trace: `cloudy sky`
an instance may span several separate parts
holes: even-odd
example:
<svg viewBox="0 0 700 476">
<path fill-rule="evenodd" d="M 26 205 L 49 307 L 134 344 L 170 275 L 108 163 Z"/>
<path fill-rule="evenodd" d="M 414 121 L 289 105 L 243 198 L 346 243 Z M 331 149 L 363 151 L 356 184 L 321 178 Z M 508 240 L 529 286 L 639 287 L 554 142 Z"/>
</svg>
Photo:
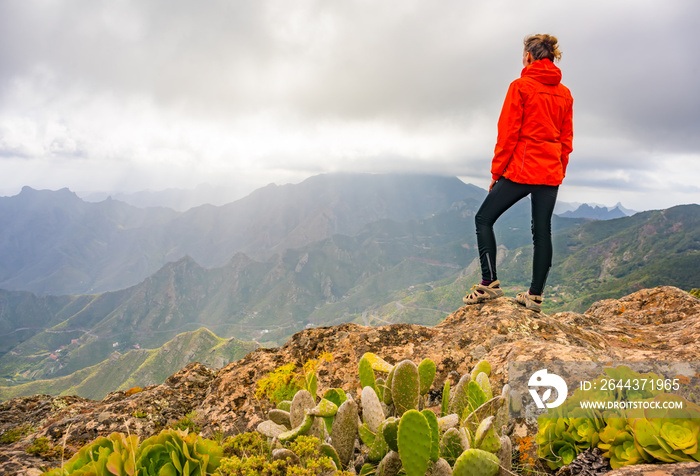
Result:
<svg viewBox="0 0 700 476">
<path fill-rule="evenodd" d="M 700 202 L 700 2 L 693 0 L 478 1 L 462 0 L 204 0 L 0 0 L 0 195 L 14 195 L 26 184 L 35 188 L 118 191 L 193 187 L 201 183 L 227 186 L 241 194 L 268 183 L 295 183 L 315 174 L 330 172 L 415 172 L 454 175 L 484 188 L 488 185 L 498 114 L 509 83 L 520 75 L 523 37 L 544 31 L 556 35 L 561 43 L 563 79 L 574 95 L 574 150 L 560 200 L 623 205 L 640 210 Z"/>
</svg>

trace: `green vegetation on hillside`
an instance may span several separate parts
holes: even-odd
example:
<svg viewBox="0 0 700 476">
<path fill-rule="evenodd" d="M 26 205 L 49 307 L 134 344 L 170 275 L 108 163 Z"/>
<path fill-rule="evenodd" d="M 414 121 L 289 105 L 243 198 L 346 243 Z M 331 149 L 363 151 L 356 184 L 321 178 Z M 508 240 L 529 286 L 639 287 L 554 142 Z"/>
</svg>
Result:
<svg viewBox="0 0 700 476">
<path fill-rule="evenodd" d="M 182 333 L 158 349 L 133 349 L 123 354 L 115 351 L 105 360 L 96 365 L 82 369 L 62 377 L 44 380 L 39 380 L 10 387 L 0 386 L 0 400 L 6 400 L 14 397 L 38 394 L 67 395 L 77 395 L 86 398 L 101 400 L 110 392 L 162 383 L 170 376 L 192 362 L 197 361 L 214 368 L 219 368 L 243 357 L 249 352 L 257 348 L 257 344 L 233 339 L 221 339 L 208 330 L 203 328 L 194 331 Z"/>
</svg>

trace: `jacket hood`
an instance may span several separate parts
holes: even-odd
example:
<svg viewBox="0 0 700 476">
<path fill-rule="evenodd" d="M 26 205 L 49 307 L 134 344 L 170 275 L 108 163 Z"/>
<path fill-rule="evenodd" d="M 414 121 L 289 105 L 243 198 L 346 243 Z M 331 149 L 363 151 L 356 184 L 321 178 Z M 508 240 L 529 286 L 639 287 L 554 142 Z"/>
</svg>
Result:
<svg viewBox="0 0 700 476">
<path fill-rule="evenodd" d="M 561 70 L 549 59 L 544 59 L 533 62 L 522 70 L 521 77 L 529 77 L 536 80 L 541 83 L 549 85 L 556 85 L 560 83 L 562 76 Z"/>
</svg>

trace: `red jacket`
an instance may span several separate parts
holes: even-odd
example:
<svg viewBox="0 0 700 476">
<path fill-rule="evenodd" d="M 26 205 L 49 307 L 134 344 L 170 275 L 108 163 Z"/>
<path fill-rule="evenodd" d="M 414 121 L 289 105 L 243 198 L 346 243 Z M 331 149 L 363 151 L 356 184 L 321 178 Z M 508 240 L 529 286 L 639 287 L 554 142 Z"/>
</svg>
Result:
<svg viewBox="0 0 700 476">
<path fill-rule="evenodd" d="M 548 59 L 542 59 L 534 62 L 522 70 L 521 77 L 510 84 L 498 123 L 498 136 L 491 171 L 494 180 L 504 177 L 517 183 L 548 185 L 560 185 L 564 177 L 572 148 L 573 135 L 572 116 L 573 99 L 568 88 L 561 84 L 561 70 Z"/>
</svg>

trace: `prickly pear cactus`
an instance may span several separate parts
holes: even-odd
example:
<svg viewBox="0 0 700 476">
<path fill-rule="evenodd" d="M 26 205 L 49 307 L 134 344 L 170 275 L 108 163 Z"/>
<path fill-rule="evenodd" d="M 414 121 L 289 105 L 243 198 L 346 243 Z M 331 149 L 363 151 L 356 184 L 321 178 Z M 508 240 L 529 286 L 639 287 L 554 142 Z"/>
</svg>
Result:
<svg viewBox="0 0 700 476">
<path fill-rule="evenodd" d="M 393 377 L 396 369 L 395 365 L 388 374 L 385 385 L 386 387 L 383 394 L 383 400 L 386 405 L 391 405 L 393 402 L 392 389 L 393 381 Z"/>
<path fill-rule="evenodd" d="M 439 434 L 438 421 L 436 416 L 434 412 L 430 410 L 426 409 L 421 412 L 428 422 L 430 426 L 432 446 L 431 447 L 431 461 L 436 462 L 439 458 Z"/>
<path fill-rule="evenodd" d="M 474 436 L 474 447 L 492 453 L 497 453 L 500 448 L 501 444 L 500 438 L 496 432 L 494 422 L 496 417 L 490 416 L 483 420 L 479 425 Z"/>
<path fill-rule="evenodd" d="M 385 373 L 389 373 L 393 368 L 393 366 L 382 359 L 375 354 L 367 352 L 363 356 L 363 358 L 366 358 L 370 363 L 373 370 Z"/>
<path fill-rule="evenodd" d="M 430 425 L 425 416 L 416 410 L 412 409 L 404 413 L 399 423 L 398 436 L 398 443 L 399 453 L 404 470 L 408 476 L 423 476 L 427 470 L 430 463 L 432 444 Z"/>
<path fill-rule="evenodd" d="M 486 400 L 490 400 L 493 396 L 492 388 L 489 380 L 488 375 L 483 372 L 479 372 L 474 380 L 479 386 L 483 391 L 486 397 Z"/>
<path fill-rule="evenodd" d="M 287 429 L 291 429 L 291 425 L 290 416 L 289 412 L 283 410 L 275 409 L 271 409 L 268 414 L 269 419 L 279 425 L 284 425 Z"/>
<path fill-rule="evenodd" d="M 499 471 L 499 461 L 497 457 L 491 453 L 478 449 L 469 449 L 462 453 L 455 463 L 453 470 L 453 476 L 495 476 Z"/>
<path fill-rule="evenodd" d="M 471 380 L 475 380 L 477 375 L 482 372 L 489 376 L 490 376 L 491 372 L 491 364 L 485 360 L 480 360 L 473 369 L 471 373 Z"/>
<path fill-rule="evenodd" d="M 447 379 L 444 384 L 442 395 L 441 410 L 441 417 L 445 417 L 449 412 L 449 407 L 450 387 L 450 383 Z"/>
<path fill-rule="evenodd" d="M 304 420 L 306 416 L 306 411 L 315 407 L 315 401 L 311 394 L 306 390 L 299 390 L 293 398 L 290 411 L 290 417 L 291 427 L 294 428 L 298 427 Z"/>
<path fill-rule="evenodd" d="M 384 423 L 383 430 L 384 438 L 388 445 L 391 450 L 398 452 L 398 433 L 399 419 L 395 417 L 389 417 Z"/>
<path fill-rule="evenodd" d="M 376 391 L 380 401 L 383 401 L 384 397 L 383 397 L 385 389 L 386 389 L 386 383 L 384 378 L 378 377 L 376 380 Z"/>
<path fill-rule="evenodd" d="M 512 466 L 512 442 L 508 436 L 502 436 L 500 439 L 501 443 L 501 447 L 497 453 L 500 465 L 499 476 L 507 476 L 511 474 Z"/>
<path fill-rule="evenodd" d="M 411 409 L 416 409 L 418 405 L 420 396 L 419 392 L 420 388 L 419 375 L 417 366 L 411 360 L 405 360 L 398 363 L 394 369 L 391 392 L 393 401 L 396 411 L 399 416 Z"/>
<path fill-rule="evenodd" d="M 286 431 L 278 435 L 277 437 L 281 442 L 285 442 L 293 440 L 299 436 L 307 434 L 311 428 L 315 421 L 314 417 L 307 413 L 304 419 L 300 425 L 292 429 L 293 430 Z"/>
<path fill-rule="evenodd" d="M 305 388 L 312 396 L 315 400 L 317 393 L 317 388 L 318 384 L 317 375 L 314 370 L 305 376 Z"/>
<path fill-rule="evenodd" d="M 289 430 L 287 427 L 276 423 L 270 420 L 268 420 L 260 423 L 256 428 L 259 433 L 269 438 L 273 438 Z"/>
<path fill-rule="evenodd" d="M 443 432 L 451 428 L 454 428 L 458 426 L 460 421 L 458 414 L 449 414 L 438 419 L 438 426 L 440 431 Z"/>
<path fill-rule="evenodd" d="M 323 398 L 332 402 L 338 407 L 347 399 L 347 396 L 343 389 L 337 388 L 330 388 L 324 393 Z"/>
<path fill-rule="evenodd" d="M 338 408 L 336 404 L 326 399 L 322 399 L 316 406 L 308 411 L 309 414 L 313 416 L 324 417 L 332 417 L 336 415 Z"/>
<path fill-rule="evenodd" d="M 332 459 L 335 464 L 335 468 L 340 468 L 340 458 L 338 458 L 338 454 L 332 446 L 327 443 L 323 443 L 319 448 L 319 452 L 321 453 L 321 456 L 327 456 Z"/>
<path fill-rule="evenodd" d="M 445 431 L 440 442 L 440 456 L 452 465 L 453 465 L 459 456 L 467 449 L 463 443 L 462 435 L 460 433 L 456 428 L 451 428 Z"/>
<path fill-rule="evenodd" d="M 338 454 L 342 467 L 343 468 L 348 464 L 352 455 L 358 431 L 358 413 L 357 404 L 349 397 L 339 408 L 332 425 L 331 436 L 331 441 Z"/>
<path fill-rule="evenodd" d="M 363 417 L 363 421 L 367 424 L 370 430 L 374 433 L 378 431 L 380 424 L 384 421 L 385 417 L 381 404 L 377 395 L 371 387 L 368 386 L 363 388 L 361 395 Z"/>
<path fill-rule="evenodd" d="M 500 406 L 496 412 L 496 420 L 495 424 L 497 429 L 501 429 L 503 426 L 507 425 L 509 419 L 510 399 L 511 399 L 510 392 L 510 384 L 505 384 L 502 389 Z"/>
<path fill-rule="evenodd" d="M 374 444 L 374 441 L 376 437 L 376 434 L 370 430 L 368 425 L 365 422 L 358 426 L 358 431 L 361 442 L 370 447 Z"/>
<path fill-rule="evenodd" d="M 420 384 L 420 395 L 426 395 L 430 389 L 433 383 L 436 373 L 436 365 L 434 361 L 430 359 L 426 358 L 418 365 L 419 378 Z"/>
<path fill-rule="evenodd" d="M 375 374 L 370 362 L 365 355 L 360 360 L 358 365 L 359 369 L 359 376 L 361 385 L 363 388 L 368 386 L 372 388 L 376 393 L 376 383 Z"/>
<path fill-rule="evenodd" d="M 380 462 L 389 451 L 390 449 L 384 437 L 383 431 L 383 427 L 386 422 L 382 422 L 374 440 L 374 442 L 369 451 L 368 457 L 370 461 L 375 463 Z"/>
<path fill-rule="evenodd" d="M 471 380 L 470 376 L 464 374 L 461 378 L 451 394 L 449 401 L 449 413 L 458 415 L 460 419 L 461 419 L 465 409 L 469 407 L 468 388 L 468 384 Z"/>
</svg>

